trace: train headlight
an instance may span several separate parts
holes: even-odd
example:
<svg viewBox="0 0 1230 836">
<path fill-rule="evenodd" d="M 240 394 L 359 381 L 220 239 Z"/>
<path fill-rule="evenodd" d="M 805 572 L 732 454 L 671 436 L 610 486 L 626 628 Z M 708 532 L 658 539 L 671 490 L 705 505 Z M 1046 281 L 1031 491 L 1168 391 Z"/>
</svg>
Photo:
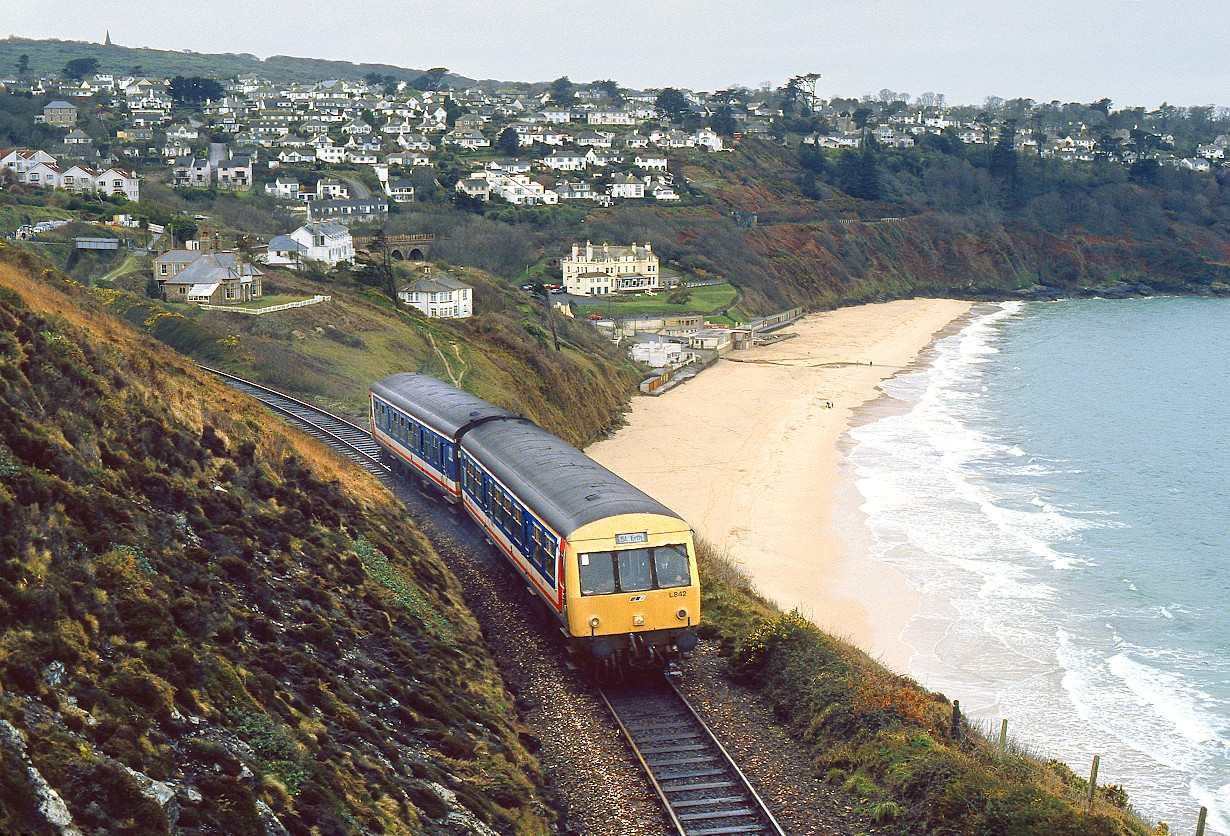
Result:
<svg viewBox="0 0 1230 836">
<path fill-rule="evenodd" d="M 677 613 L 677 618 L 680 620 L 686 620 L 688 617 L 688 610 L 681 608 Z"/>
<path fill-rule="evenodd" d="M 645 620 L 643 615 L 638 614 L 633 616 L 632 620 L 633 626 L 637 627 L 644 626 Z"/>
<path fill-rule="evenodd" d="M 588 623 L 591 628 L 595 628 L 599 626 L 600 622 L 600 618 L 596 615 L 589 617 Z"/>
</svg>

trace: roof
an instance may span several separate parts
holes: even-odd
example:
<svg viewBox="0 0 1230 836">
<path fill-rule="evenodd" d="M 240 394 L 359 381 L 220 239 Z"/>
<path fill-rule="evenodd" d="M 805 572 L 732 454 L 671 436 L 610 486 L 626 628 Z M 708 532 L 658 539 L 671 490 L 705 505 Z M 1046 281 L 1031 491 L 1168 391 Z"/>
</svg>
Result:
<svg viewBox="0 0 1230 836">
<path fill-rule="evenodd" d="M 420 278 L 408 284 L 403 288 L 403 292 L 445 292 L 472 288 L 470 286 L 445 274 L 432 274 L 432 275 Z"/>
<path fill-rule="evenodd" d="M 455 438 L 458 431 L 476 421 L 498 418 L 516 418 L 515 414 L 495 406 L 479 398 L 424 374 L 412 373 L 398 373 L 381 379 L 372 385 L 372 392 L 451 438 Z"/>
<path fill-rule="evenodd" d="M 193 285 L 218 283 L 235 280 L 246 276 L 263 275 L 252 264 L 244 263 L 241 270 L 234 252 L 201 254 L 176 275 L 168 279 L 166 283 L 178 285 L 185 284 Z"/>
<path fill-rule="evenodd" d="M 274 236 L 268 243 L 267 248 L 268 252 L 282 252 L 301 251 L 307 248 L 287 235 Z"/>
<path fill-rule="evenodd" d="M 687 526 L 674 512 L 557 437 L 526 419 L 490 421 L 473 427 L 461 438 L 461 446 L 478 459 L 508 488 L 557 533 L 569 538 L 578 528 L 601 519 L 630 514 L 655 514 L 680 519 L 681 528 Z"/>
</svg>

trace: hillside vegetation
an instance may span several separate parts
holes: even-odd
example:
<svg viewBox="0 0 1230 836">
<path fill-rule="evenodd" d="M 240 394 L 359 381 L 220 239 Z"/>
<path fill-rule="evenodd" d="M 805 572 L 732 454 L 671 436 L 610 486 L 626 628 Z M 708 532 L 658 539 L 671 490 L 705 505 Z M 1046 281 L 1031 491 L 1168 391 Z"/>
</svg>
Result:
<svg viewBox="0 0 1230 836">
<path fill-rule="evenodd" d="M 98 60 L 98 72 L 167 78 L 177 75 L 201 75 L 224 78 L 256 73 L 272 81 L 283 83 L 316 81 L 323 78 L 358 79 L 372 72 L 411 82 L 423 71 L 389 65 L 281 56 L 271 56 L 263 60 L 252 54 L 207 54 L 185 51 L 127 47 L 84 41 L 55 40 L 9 37 L 0 40 L 0 64 L 7 74 L 23 54 L 29 58 L 29 72 L 36 74 L 58 73 L 69 61 L 85 58 Z"/>
<path fill-rule="evenodd" d="M 343 460 L 297 434 L 161 345 L 116 321 L 96 295 L 50 271 L 35 279 L 31 261 L 5 249 L 0 273 L 0 745 L 0 832 L 51 834 L 73 825 L 85 834 L 141 833 L 311 834 L 455 832 L 489 827 L 500 832 L 545 833 L 552 814 L 543 801 L 538 767 L 519 736 L 511 703 L 453 578 L 385 490 Z"/>
</svg>

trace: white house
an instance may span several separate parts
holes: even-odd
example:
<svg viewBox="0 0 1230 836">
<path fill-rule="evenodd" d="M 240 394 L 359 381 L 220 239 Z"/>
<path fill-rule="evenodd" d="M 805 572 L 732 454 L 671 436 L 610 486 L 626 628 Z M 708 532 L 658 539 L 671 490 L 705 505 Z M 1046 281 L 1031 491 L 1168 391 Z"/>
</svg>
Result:
<svg viewBox="0 0 1230 836">
<path fill-rule="evenodd" d="M 270 242 L 266 262 L 271 266 L 284 266 L 295 270 L 306 261 L 318 262 L 328 267 L 332 267 L 344 262 L 353 262 L 355 255 L 353 239 L 349 230 L 341 223 L 331 220 L 307 223 L 286 236 L 280 236 Z M 298 249 L 292 248 L 289 241 L 298 245 Z M 279 240 L 285 238 L 290 241 Z"/>
<path fill-rule="evenodd" d="M 612 198 L 641 199 L 645 197 L 645 182 L 628 173 L 627 175 L 614 175 L 608 188 L 608 193 Z"/>
<path fill-rule="evenodd" d="M 473 315 L 473 305 L 472 288 L 446 274 L 429 273 L 402 288 L 398 294 L 400 301 L 419 310 L 430 318 L 468 318 Z"/>
<path fill-rule="evenodd" d="M 571 151 L 559 150 L 542 159 L 542 165 L 557 171 L 576 171 L 583 170 L 586 165 L 586 160 L 584 155 Z"/>
<path fill-rule="evenodd" d="M 135 173 L 115 166 L 106 170 L 95 179 L 94 184 L 95 190 L 106 195 L 121 195 L 134 202 L 139 201 L 140 197 L 139 181 Z"/>
</svg>

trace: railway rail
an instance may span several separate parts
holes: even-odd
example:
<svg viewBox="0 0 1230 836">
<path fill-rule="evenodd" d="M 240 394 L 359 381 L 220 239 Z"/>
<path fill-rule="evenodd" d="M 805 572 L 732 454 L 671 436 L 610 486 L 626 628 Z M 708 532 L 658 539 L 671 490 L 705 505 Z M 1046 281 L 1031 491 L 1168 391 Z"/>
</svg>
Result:
<svg viewBox="0 0 1230 836">
<path fill-rule="evenodd" d="M 679 836 L 724 836 L 737 834 L 785 836 L 785 831 L 704 721 L 667 675 L 634 685 L 602 685 L 600 692 L 662 801 L 671 822 Z"/>
<path fill-rule="evenodd" d="M 600 686 L 599 691 L 662 803 L 678 836 L 785 836 L 785 832 L 721 743 L 668 676 L 661 675 L 629 684 Z M 201 366 L 236 389 L 257 398 L 281 416 L 383 479 L 391 477 L 391 470 L 383 461 L 380 448 L 365 428 L 285 394 L 222 371 Z"/>
<path fill-rule="evenodd" d="M 298 427 L 330 446 L 371 473 L 381 477 L 388 477 L 391 469 L 384 463 L 380 448 L 367 429 L 331 413 L 273 389 L 259 385 L 222 371 L 202 366 L 201 368 L 219 377 L 233 388 L 252 396 Z"/>
</svg>

